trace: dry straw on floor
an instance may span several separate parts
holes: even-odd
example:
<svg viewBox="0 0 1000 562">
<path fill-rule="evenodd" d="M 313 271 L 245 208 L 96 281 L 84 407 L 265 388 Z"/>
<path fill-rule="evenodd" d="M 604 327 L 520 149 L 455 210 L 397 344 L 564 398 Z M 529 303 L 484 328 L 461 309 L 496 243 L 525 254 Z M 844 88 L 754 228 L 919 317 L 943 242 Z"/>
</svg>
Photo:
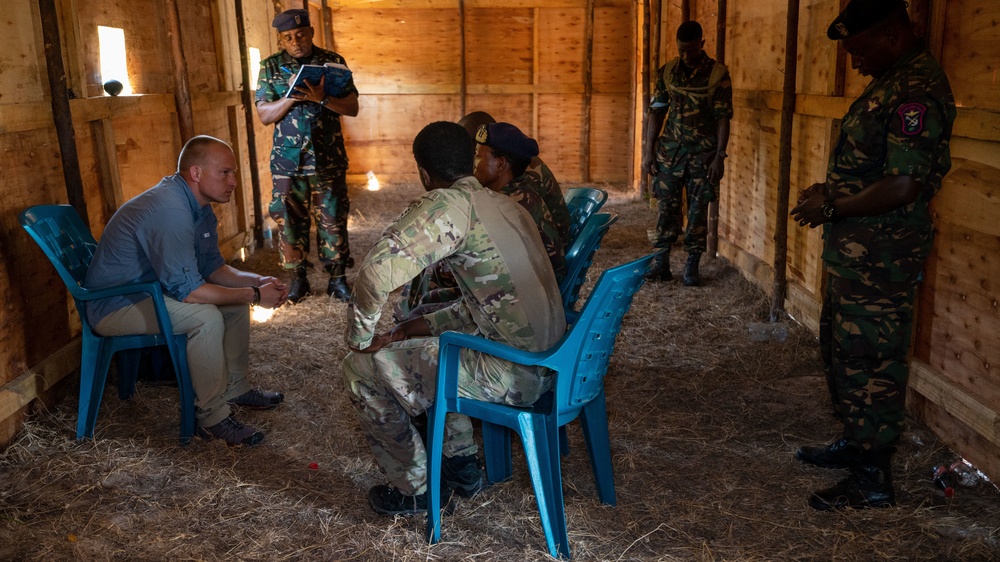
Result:
<svg viewBox="0 0 1000 562">
<path fill-rule="evenodd" d="M 720 260 L 703 260 L 704 288 L 685 288 L 677 282 L 645 285 L 625 321 L 606 382 L 618 507 L 598 503 L 580 431 L 570 426 L 571 453 L 562 464 L 571 547 L 575 560 L 697 560 L 980 561 L 1000 559 L 1000 497 L 993 485 L 982 482 L 948 500 L 930 482 L 931 466 L 956 458 L 928 430 L 912 421 L 894 462 L 900 505 L 891 509 L 818 514 L 805 504 L 809 491 L 834 483 L 841 473 L 803 466 L 791 457 L 798 444 L 823 442 L 835 436 L 814 336 L 791 322 L 789 339 L 780 343 L 751 342 L 745 324 L 765 317 L 767 297 Z M 273 412 L 238 412 L 239 419 L 263 429 L 268 437 L 260 447 L 238 451 L 197 439 L 186 447 L 179 447 L 176 390 L 142 385 L 135 400 L 120 403 L 112 385 L 106 391 L 93 442 L 75 442 L 75 396 L 33 416 L 15 442 L 0 454 L 0 560 L 470 560 L 542 560 L 547 558 L 534 498 L 519 450 L 515 450 L 515 477 L 472 500 L 462 500 L 454 514 L 445 518 L 441 545 L 429 546 L 423 538 L 425 518 L 380 518 L 367 506 L 366 489 L 383 481 L 361 436 L 341 381 L 345 305 L 329 301 L 321 295 L 281 309 L 269 322 L 252 327 L 252 377 L 257 385 L 286 392 L 286 403 Z M 622 215 L 600 250 L 584 294 L 602 269 L 649 252 L 645 232 L 655 218 L 645 203 L 614 195 L 606 208 Z M 376 193 L 352 188 L 351 240 L 359 261 L 384 227 L 420 189 L 396 184 Z M 257 252 L 243 267 L 280 275 L 274 250 Z M 312 273 L 313 288 L 325 289 L 323 272 Z M 685 257 L 675 251 L 675 273 Z"/>
</svg>

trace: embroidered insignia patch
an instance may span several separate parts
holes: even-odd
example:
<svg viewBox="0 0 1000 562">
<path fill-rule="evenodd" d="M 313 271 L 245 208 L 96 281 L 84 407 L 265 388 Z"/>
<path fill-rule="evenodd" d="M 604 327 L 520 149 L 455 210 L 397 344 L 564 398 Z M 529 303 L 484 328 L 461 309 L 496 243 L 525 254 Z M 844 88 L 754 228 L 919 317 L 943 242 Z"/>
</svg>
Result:
<svg viewBox="0 0 1000 562">
<path fill-rule="evenodd" d="M 868 102 L 868 111 L 870 112 L 875 111 L 881 108 L 881 103 L 876 99 L 869 99 Z"/>
<path fill-rule="evenodd" d="M 924 115 L 927 109 L 925 105 L 915 102 L 911 102 L 902 105 L 897 112 L 901 119 L 901 128 L 903 133 L 907 135 L 918 135 L 924 130 Z"/>
</svg>

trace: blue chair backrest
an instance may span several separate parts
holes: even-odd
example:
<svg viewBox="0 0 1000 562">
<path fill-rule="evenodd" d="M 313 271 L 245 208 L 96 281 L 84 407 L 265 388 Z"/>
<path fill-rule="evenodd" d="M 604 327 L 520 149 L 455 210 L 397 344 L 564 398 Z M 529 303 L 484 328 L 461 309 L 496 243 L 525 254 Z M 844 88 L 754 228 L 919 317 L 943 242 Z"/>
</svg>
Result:
<svg viewBox="0 0 1000 562">
<path fill-rule="evenodd" d="M 565 198 L 571 217 L 569 242 L 570 246 L 582 231 L 588 218 L 599 210 L 607 200 L 608 195 L 606 191 L 594 188 L 569 188 L 566 193 Z"/>
<path fill-rule="evenodd" d="M 27 208 L 19 216 L 20 224 L 38 244 L 55 268 L 74 298 L 82 298 L 86 291 L 82 285 L 97 246 L 97 242 L 74 208 L 68 205 L 40 205 Z"/>
<path fill-rule="evenodd" d="M 598 213 L 589 217 L 581 233 L 576 238 L 566 253 L 567 272 L 560 286 L 560 292 L 565 310 L 572 310 L 579 296 L 580 290 L 586 279 L 586 274 L 590 267 L 603 238 L 610 228 L 618 219 L 618 215 L 609 213 Z"/>
<path fill-rule="evenodd" d="M 560 417 L 575 417 L 581 408 L 597 396 L 603 389 L 603 378 L 607 371 L 609 362 L 624 316 L 630 308 L 634 295 L 640 288 L 656 254 L 651 254 L 642 258 L 604 271 L 587 300 L 576 323 L 572 326 L 561 344 L 558 352 L 546 363 L 557 364 L 563 367 L 557 377 L 555 393 L 556 407 Z"/>
</svg>

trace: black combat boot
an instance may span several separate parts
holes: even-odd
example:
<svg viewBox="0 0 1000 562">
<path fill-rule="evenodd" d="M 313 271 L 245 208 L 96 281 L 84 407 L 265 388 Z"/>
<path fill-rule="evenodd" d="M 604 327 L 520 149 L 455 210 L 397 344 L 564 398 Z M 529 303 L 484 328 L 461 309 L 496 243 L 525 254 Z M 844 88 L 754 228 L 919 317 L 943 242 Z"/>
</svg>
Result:
<svg viewBox="0 0 1000 562">
<path fill-rule="evenodd" d="M 298 302 L 310 293 L 310 287 L 307 275 L 307 271 L 305 267 L 298 267 L 295 271 L 295 278 L 290 282 L 289 291 L 287 299 L 289 302 L 296 303 Z"/>
<path fill-rule="evenodd" d="M 352 296 L 351 287 L 346 283 L 345 269 L 343 265 L 335 265 L 331 271 L 327 289 L 327 295 L 340 301 L 344 302 L 348 302 Z"/>
<path fill-rule="evenodd" d="M 673 277 L 670 270 L 669 257 L 669 249 L 666 249 L 655 256 L 651 269 L 644 277 L 645 279 L 653 282 L 662 281 L 671 281 Z"/>
<path fill-rule="evenodd" d="M 813 493 L 809 500 L 809 506 L 819 510 L 831 510 L 847 508 L 892 507 L 896 502 L 891 473 L 891 456 L 894 450 L 892 447 L 882 450 L 862 453 L 862 460 L 852 467 L 850 476 L 831 487 Z"/>
<path fill-rule="evenodd" d="M 824 446 L 801 446 L 796 453 L 796 458 L 801 461 L 818 467 L 836 469 L 851 468 L 861 460 L 861 450 L 849 444 L 846 438 L 842 437 L 836 441 Z"/>
<path fill-rule="evenodd" d="M 701 280 L 699 270 L 700 259 L 702 254 L 699 252 L 689 253 L 682 281 L 685 286 L 698 286 L 701 284 Z"/>
</svg>

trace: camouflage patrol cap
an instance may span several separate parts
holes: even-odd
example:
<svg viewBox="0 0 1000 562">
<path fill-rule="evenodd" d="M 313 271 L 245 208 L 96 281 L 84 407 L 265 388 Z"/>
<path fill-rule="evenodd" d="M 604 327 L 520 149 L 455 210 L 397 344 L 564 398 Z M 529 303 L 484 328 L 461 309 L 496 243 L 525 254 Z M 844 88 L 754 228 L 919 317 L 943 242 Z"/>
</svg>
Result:
<svg viewBox="0 0 1000 562">
<path fill-rule="evenodd" d="M 905 9 L 907 5 L 906 0 L 851 0 L 839 15 L 830 25 L 827 32 L 828 38 L 834 40 L 841 40 L 849 38 L 869 29 L 882 22 L 899 9 Z"/>
<path fill-rule="evenodd" d="M 309 11 L 304 9 L 291 9 L 280 13 L 272 20 L 272 26 L 276 28 L 278 32 L 282 32 L 303 27 L 310 27 Z"/>
<path fill-rule="evenodd" d="M 483 124 L 478 129 L 475 139 L 477 143 L 492 147 L 512 155 L 520 157 L 526 160 L 530 160 L 538 155 L 538 145 L 535 140 L 525 135 L 514 125 L 504 122 Z"/>
</svg>

